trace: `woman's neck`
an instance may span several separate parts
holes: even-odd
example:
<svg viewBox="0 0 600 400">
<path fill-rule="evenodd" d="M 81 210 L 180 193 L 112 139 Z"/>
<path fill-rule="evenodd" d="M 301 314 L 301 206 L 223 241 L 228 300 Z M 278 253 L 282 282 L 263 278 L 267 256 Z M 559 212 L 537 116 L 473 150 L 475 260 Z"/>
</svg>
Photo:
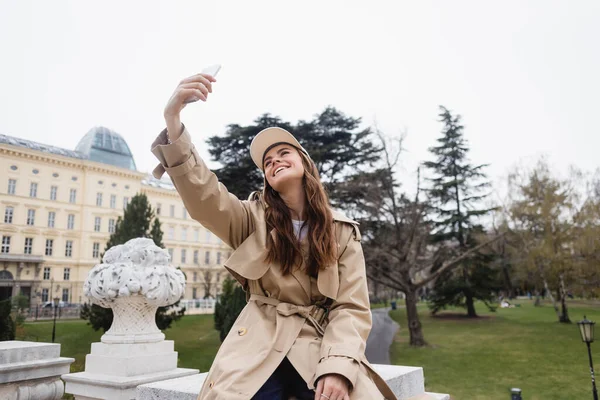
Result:
<svg viewBox="0 0 600 400">
<path fill-rule="evenodd" d="M 301 185 L 286 189 L 288 190 L 284 192 L 278 193 L 286 205 L 290 210 L 292 219 L 302 221 L 306 220 L 305 219 L 306 197 L 304 189 Z"/>
</svg>

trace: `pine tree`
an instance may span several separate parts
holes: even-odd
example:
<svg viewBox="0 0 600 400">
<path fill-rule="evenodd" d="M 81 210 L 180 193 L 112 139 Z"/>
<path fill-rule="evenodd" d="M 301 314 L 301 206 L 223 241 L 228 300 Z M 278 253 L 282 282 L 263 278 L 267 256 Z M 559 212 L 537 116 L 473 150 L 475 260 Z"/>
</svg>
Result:
<svg viewBox="0 0 600 400">
<path fill-rule="evenodd" d="M 136 194 L 131 200 L 124 211 L 123 218 L 119 217 L 117 221 L 114 233 L 111 235 L 106 245 L 105 252 L 112 247 L 117 245 L 126 243 L 129 240 L 136 238 L 151 238 L 157 246 L 164 248 L 162 241 L 163 235 L 159 219 L 154 217 L 154 213 L 145 194 Z M 104 308 L 94 304 L 90 305 L 84 304 L 80 314 L 80 318 L 88 320 L 88 324 L 96 330 L 102 329 L 105 333 L 110 327 L 113 320 L 112 308 Z M 156 317 L 156 322 L 159 329 L 164 330 L 169 328 L 172 322 L 179 319 L 184 315 L 185 309 L 178 310 L 178 306 L 179 302 L 167 307 L 159 307 Z M 152 222 L 152 228 L 150 228 Z"/>
<path fill-rule="evenodd" d="M 432 238 L 435 243 L 447 243 L 449 249 L 454 247 L 459 252 L 463 252 L 478 245 L 474 231 L 483 229 L 476 222 L 476 218 L 487 214 L 494 209 L 477 208 L 488 195 L 485 191 L 490 185 L 483 170 L 487 165 L 472 165 L 468 159 L 469 146 L 463 135 L 464 127 L 461 123 L 460 115 L 453 116 L 449 110 L 440 105 L 440 120 L 444 125 L 442 136 L 437 140 L 438 145 L 429 149 L 436 159 L 423 164 L 433 172 L 433 178 L 429 179 L 431 185 L 428 192 L 437 216 L 435 223 L 436 229 Z M 447 273 L 437 279 L 435 286 L 436 298 L 432 305 L 434 311 L 449 305 L 460 305 L 467 308 L 468 316 L 477 317 L 474 305 L 474 299 L 490 300 L 489 287 L 477 287 L 484 282 L 494 279 L 491 268 L 487 276 L 482 277 L 482 261 L 487 258 L 476 256 L 463 263 L 457 271 L 460 275 Z"/>
</svg>

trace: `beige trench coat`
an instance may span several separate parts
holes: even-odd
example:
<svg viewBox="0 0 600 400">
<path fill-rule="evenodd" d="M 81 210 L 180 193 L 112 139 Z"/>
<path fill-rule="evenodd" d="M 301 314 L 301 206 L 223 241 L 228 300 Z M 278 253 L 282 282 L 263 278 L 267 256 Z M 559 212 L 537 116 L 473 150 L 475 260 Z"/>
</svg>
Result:
<svg viewBox="0 0 600 400">
<path fill-rule="evenodd" d="M 228 191 L 207 167 L 192 144 L 189 133 L 184 129 L 182 135 L 173 144 L 168 144 L 165 130 L 161 133 L 152 145 L 152 151 L 160 162 L 153 174 L 159 179 L 165 171 L 169 174 L 191 217 L 195 219 L 235 250 L 224 265 L 246 290 L 248 302 L 220 347 L 199 395 L 198 399 L 250 400 L 286 356 L 311 389 L 315 388 L 316 379 L 326 374 L 335 373 L 345 376 L 352 385 L 351 400 L 397 399 L 383 379 L 373 371 L 364 354 L 366 341 L 371 327 L 371 317 L 364 260 L 357 223 L 333 211 L 335 232 L 338 242 L 338 262 L 320 271 L 316 280 L 300 269 L 286 276 L 282 275 L 279 265 L 265 263 L 266 241 L 265 204 L 259 199 L 241 201 Z M 314 304 L 327 298 L 333 299 L 328 317 L 320 324 L 315 310 L 319 310 Z M 305 239 L 302 244 L 305 261 L 308 245 Z"/>
</svg>

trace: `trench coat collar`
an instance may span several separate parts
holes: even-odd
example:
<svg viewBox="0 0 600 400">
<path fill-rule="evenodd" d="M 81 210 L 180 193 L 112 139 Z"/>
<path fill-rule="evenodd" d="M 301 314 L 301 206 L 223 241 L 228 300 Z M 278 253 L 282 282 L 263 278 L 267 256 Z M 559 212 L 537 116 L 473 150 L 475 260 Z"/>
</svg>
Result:
<svg viewBox="0 0 600 400">
<path fill-rule="evenodd" d="M 232 255 L 225 263 L 225 267 L 246 279 L 253 280 L 259 280 L 275 264 L 265 262 L 266 252 L 266 225 L 264 222 L 264 208 L 258 217 L 264 223 L 257 223 L 255 231 L 234 251 Z M 338 261 L 319 271 L 317 279 L 317 286 L 320 293 L 325 296 L 334 300 L 337 299 L 340 284 L 339 280 Z M 342 228 L 340 222 L 350 224 L 357 226 L 358 223 L 347 217 L 342 213 L 332 210 L 332 214 L 334 222 L 334 231 L 338 248 L 341 252 L 340 234 Z M 311 284 L 309 275 L 299 269 L 295 269 L 292 273 L 303 289 L 310 302 L 310 288 Z M 309 246 L 305 239 L 302 242 L 303 249 Z M 276 236 L 273 228 L 269 233 L 272 237 Z M 336 256 L 339 260 L 340 253 Z"/>
</svg>

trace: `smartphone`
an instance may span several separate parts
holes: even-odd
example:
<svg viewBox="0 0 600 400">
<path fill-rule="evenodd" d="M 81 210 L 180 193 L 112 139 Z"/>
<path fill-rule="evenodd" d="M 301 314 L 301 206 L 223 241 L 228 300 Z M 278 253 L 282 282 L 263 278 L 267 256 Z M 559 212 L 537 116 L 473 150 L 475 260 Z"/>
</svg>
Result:
<svg viewBox="0 0 600 400">
<path fill-rule="evenodd" d="M 205 68 L 201 71 L 201 73 L 211 75 L 212 77 L 216 77 L 221 68 L 221 64 L 215 64 Z M 198 101 L 200 99 L 196 97 L 192 97 L 192 98 L 185 100 L 184 103 L 187 104 Z"/>
</svg>

